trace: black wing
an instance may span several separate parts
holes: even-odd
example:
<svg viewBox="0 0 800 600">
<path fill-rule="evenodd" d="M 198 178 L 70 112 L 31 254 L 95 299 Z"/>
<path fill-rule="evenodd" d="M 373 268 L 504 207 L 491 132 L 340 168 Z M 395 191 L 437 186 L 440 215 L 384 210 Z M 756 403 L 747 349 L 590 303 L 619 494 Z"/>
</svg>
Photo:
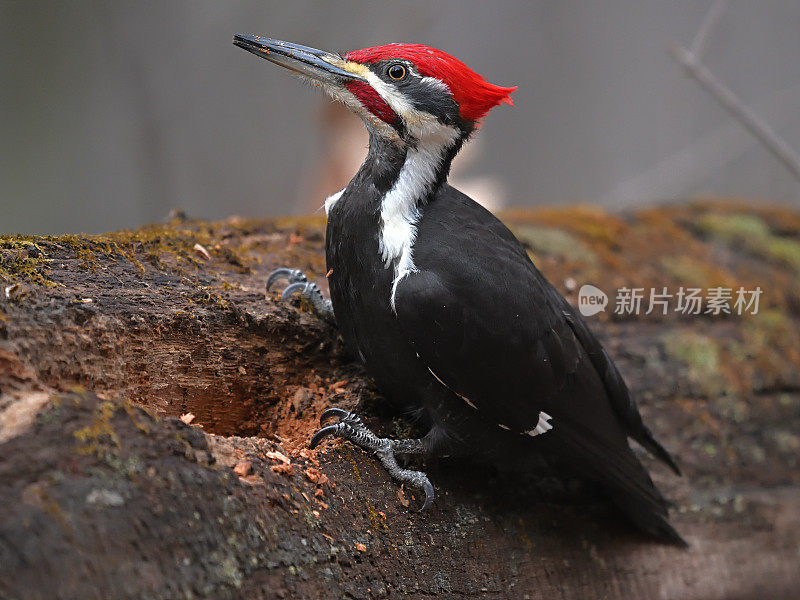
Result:
<svg viewBox="0 0 800 600">
<path fill-rule="evenodd" d="M 633 398 L 624 380 L 606 351 L 582 319 L 562 297 L 564 317 L 587 354 L 602 381 L 612 408 L 623 423 L 627 434 L 645 448 L 654 456 L 670 467 L 677 475 L 681 475 L 680 469 L 667 451 L 654 437 L 643 421 Z"/>
<path fill-rule="evenodd" d="M 493 215 L 453 188 L 445 185 L 435 201 L 428 205 L 419 223 L 413 258 L 418 271 L 407 275 L 397 286 L 395 303 L 398 320 L 423 361 L 443 383 L 475 405 L 490 425 L 502 425 L 522 434 L 535 428 L 542 410 L 552 417 L 547 435 L 592 472 L 639 501 L 632 510 L 644 509 L 649 523 L 656 514 L 660 533 L 666 528 L 666 503 L 628 446 L 627 436 L 644 441 L 643 445 L 674 467 L 670 458 L 644 426 L 628 390 L 607 354 L 579 316 L 534 266 L 513 234 Z"/>
</svg>

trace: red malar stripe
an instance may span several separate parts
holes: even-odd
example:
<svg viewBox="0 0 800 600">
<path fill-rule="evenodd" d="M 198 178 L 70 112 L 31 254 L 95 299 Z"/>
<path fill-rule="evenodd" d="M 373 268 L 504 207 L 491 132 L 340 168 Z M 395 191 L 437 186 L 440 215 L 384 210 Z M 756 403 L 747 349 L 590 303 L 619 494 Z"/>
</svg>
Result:
<svg viewBox="0 0 800 600">
<path fill-rule="evenodd" d="M 399 121 L 399 117 L 380 95 L 367 83 L 360 81 L 348 81 L 345 85 L 348 90 L 374 115 L 390 125 L 396 125 Z"/>
</svg>

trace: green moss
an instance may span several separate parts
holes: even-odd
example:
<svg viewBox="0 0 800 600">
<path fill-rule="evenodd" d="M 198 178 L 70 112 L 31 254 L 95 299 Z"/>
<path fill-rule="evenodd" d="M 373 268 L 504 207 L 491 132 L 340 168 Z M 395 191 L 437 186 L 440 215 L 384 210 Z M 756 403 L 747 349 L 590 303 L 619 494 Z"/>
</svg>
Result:
<svg viewBox="0 0 800 600">
<path fill-rule="evenodd" d="M 111 402 L 106 401 L 100 404 L 90 424 L 74 432 L 73 436 L 79 444 L 75 446 L 75 452 L 86 455 L 91 454 L 107 460 L 119 446 L 119 440 L 111 422 L 116 412 L 116 406 Z"/>
<path fill-rule="evenodd" d="M 748 350 L 750 356 L 757 357 L 764 354 L 772 356 L 776 359 L 798 358 L 798 335 L 797 328 L 791 317 L 778 309 L 767 309 L 755 315 L 750 315 L 744 323 L 743 332 L 744 343 Z"/>
<path fill-rule="evenodd" d="M 695 333 L 682 332 L 669 334 L 664 338 L 665 347 L 669 355 L 684 361 L 702 375 L 718 373 L 719 364 L 719 353 L 716 343 L 710 338 Z"/>
<path fill-rule="evenodd" d="M 565 208 L 547 208 L 507 210 L 500 214 L 504 221 L 510 224 L 527 224 L 557 228 L 576 235 L 585 241 L 592 243 L 593 247 L 599 246 L 616 247 L 620 236 L 629 228 L 621 219 L 593 206 L 582 206 L 578 205 Z"/>
<path fill-rule="evenodd" d="M 229 291 L 238 290 L 242 288 L 237 284 L 233 283 L 232 283 L 226 280 L 223 280 L 220 287 L 224 291 Z"/>
<path fill-rule="evenodd" d="M 734 278 L 728 273 L 692 255 L 668 255 L 661 258 L 659 262 L 665 271 L 681 285 L 692 287 L 707 288 L 718 286 L 729 287 L 734 287 Z"/>
<path fill-rule="evenodd" d="M 212 287 L 206 286 L 200 286 L 197 292 L 192 296 L 192 300 L 202 305 L 220 308 L 227 311 L 230 307 L 228 301 L 223 298 Z"/>
<path fill-rule="evenodd" d="M 789 385 L 795 380 L 797 371 L 800 370 L 800 332 L 794 319 L 779 309 L 769 309 L 747 317 L 743 324 L 741 342 L 734 345 L 738 354 L 750 375 L 749 385 L 757 389 L 764 387 L 780 387 Z"/>
<path fill-rule="evenodd" d="M 240 588 L 243 582 L 243 575 L 239 568 L 236 558 L 232 555 L 227 554 L 223 555 L 221 551 L 212 551 L 209 556 L 211 565 L 214 565 L 213 569 L 216 579 L 223 581 L 236 588 Z"/>
<path fill-rule="evenodd" d="M 70 248 L 76 251 L 77 258 L 81 261 L 79 267 L 94 272 L 96 271 L 98 264 L 97 252 L 92 243 L 87 237 L 70 234 L 56 237 L 57 242 Z M 105 247 L 103 250 L 107 250 Z"/>
<path fill-rule="evenodd" d="M 788 265 L 800 273 L 800 241 L 787 237 L 782 237 L 774 234 L 767 223 L 761 218 L 756 216 L 743 214 L 726 214 L 708 213 L 699 218 L 698 225 L 699 229 L 711 237 L 729 245 L 741 245 L 749 251 L 763 258 Z"/>
<path fill-rule="evenodd" d="M 780 262 L 782 262 L 793 267 L 796 271 L 800 272 L 800 242 L 790 239 L 772 236 L 766 243 L 765 248 L 768 256 Z"/>
<path fill-rule="evenodd" d="M 25 282 L 53 287 L 57 284 L 48 278 L 50 270 L 49 263 L 45 250 L 38 242 L 37 238 L 30 236 L 19 236 L 1 235 L 0 240 L 0 279 L 12 283 Z"/>
<path fill-rule="evenodd" d="M 240 272 L 249 272 L 248 263 L 252 262 L 243 251 L 216 242 L 221 237 L 217 232 L 224 224 L 189 222 L 175 219 L 169 223 L 149 225 L 135 230 L 124 230 L 98 235 L 24 236 L 0 235 L 0 280 L 53 286 L 58 285 L 49 278 L 50 264 L 55 256 L 62 260 L 72 258 L 78 259 L 78 268 L 95 273 L 104 262 L 125 260 L 132 264 L 143 276 L 146 272 L 145 262 L 160 270 L 167 270 L 183 274 L 200 269 L 209 264 L 195 251 L 195 245 L 200 244 L 219 262 L 224 262 L 234 266 Z"/>
<path fill-rule="evenodd" d="M 727 214 L 707 213 L 700 218 L 698 225 L 702 230 L 728 242 L 746 238 L 763 239 L 771 234 L 767 223 L 757 216 L 740 214 Z"/>
<path fill-rule="evenodd" d="M 784 334 L 789 334 L 794 328 L 791 318 L 781 310 L 777 309 L 769 309 L 760 312 L 747 320 L 745 327 L 747 337 L 750 342 L 760 346 L 771 346 L 780 341 Z M 787 336 L 787 342 L 794 336 Z"/>
<path fill-rule="evenodd" d="M 313 514 L 313 510 L 309 508 L 303 508 L 303 516 L 307 526 L 310 530 L 317 529 L 320 525 L 321 521 L 318 517 Z"/>
<path fill-rule="evenodd" d="M 73 436 L 76 442 L 73 451 L 78 454 L 95 456 L 112 469 L 123 476 L 132 478 L 144 468 L 141 458 L 133 453 L 120 452 L 121 445 L 119 437 L 114 427 L 113 420 L 118 415 L 127 416 L 136 428 L 144 435 L 149 435 L 149 429 L 146 421 L 141 419 L 144 411 L 128 402 L 114 403 L 109 401 L 105 401 L 100 403 L 94 412 L 90 423 L 74 432 Z M 80 402 L 80 395 L 74 395 L 73 402 Z"/>
<path fill-rule="evenodd" d="M 149 225 L 136 230 L 123 230 L 99 236 L 92 236 L 91 240 L 129 257 L 140 255 L 153 266 L 162 270 L 169 268 L 188 266 L 199 267 L 204 263 L 194 251 L 194 244 L 200 244 L 207 247 L 211 245 L 212 238 L 209 226 L 203 226 L 195 230 L 187 228 L 185 223 L 181 221 L 168 224 Z"/>
<path fill-rule="evenodd" d="M 123 407 L 134 426 L 146 435 L 150 435 L 150 430 L 148 424 L 139 418 L 141 415 L 136 411 L 140 411 L 143 409 L 138 409 L 131 404 L 125 402 Z M 157 419 L 157 416 L 153 417 Z"/>
<path fill-rule="evenodd" d="M 326 215 L 318 215 L 292 216 L 286 217 L 282 217 L 275 220 L 275 224 L 278 229 L 290 229 L 294 228 L 298 234 L 302 235 L 308 232 L 322 230 L 326 226 L 327 220 Z"/>
<path fill-rule="evenodd" d="M 703 264 L 690 256 L 665 256 L 660 261 L 661 265 L 670 276 L 683 284 L 698 287 L 708 287 L 707 275 Z"/>
<path fill-rule="evenodd" d="M 662 339 L 666 353 L 671 358 L 681 361 L 687 367 L 687 380 L 702 394 L 709 397 L 718 395 L 726 391 L 728 387 L 728 383 L 721 369 L 720 351 L 716 342 L 711 338 L 696 333 L 685 331 L 675 331 L 665 335 Z"/>
<path fill-rule="evenodd" d="M 563 230 L 556 228 L 531 225 L 515 227 L 514 233 L 523 244 L 535 253 L 552 256 L 572 262 L 580 262 L 592 265 L 597 263 L 597 256 L 588 246 L 575 236 Z"/>
</svg>

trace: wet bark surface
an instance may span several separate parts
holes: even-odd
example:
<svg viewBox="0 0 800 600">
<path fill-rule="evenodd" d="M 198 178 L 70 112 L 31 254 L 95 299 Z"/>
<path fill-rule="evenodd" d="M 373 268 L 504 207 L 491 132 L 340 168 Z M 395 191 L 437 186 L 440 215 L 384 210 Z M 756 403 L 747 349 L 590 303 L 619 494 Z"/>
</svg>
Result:
<svg viewBox="0 0 800 600">
<path fill-rule="evenodd" d="M 716 201 L 615 216 L 584 208 L 509 213 L 505 218 L 544 272 L 573 303 L 581 283 L 593 283 L 613 296 L 606 311 L 590 319 L 637 397 L 646 420 L 686 473 L 680 480 L 645 457 L 657 484 L 676 504 L 671 520 L 690 545 L 688 551 L 658 544 L 632 531 L 596 490 L 581 482 L 501 473 L 492 468 L 452 459 L 424 463 L 438 494 L 432 510 L 416 513 L 420 500 L 413 490 L 400 491 L 372 457 L 344 443 L 328 443 L 315 453 L 305 448 L 323 410 L 331 405 L 360 410 L 371 427 L 387 435 L 409 436 L 410 426 L 386 411 L 370 380 L 337 340 L 336 330 L 294 303 L 286 304 L 262 289 L 268 271 L 282 265 L 302 268 L 325 288 L 323 220 L 310 218 L 210 223 L 183 220 L 104 236 L 0 237 L 0 598 L 340 598 L 402 597 L 573 598 L 794 598 L 800 594 L 800 318 L 800 213 Z M 763 288 L 758 315 L 612 314 L 616 288 L 664 288 L 674 292 L 680 287 Z"/>
</svg>

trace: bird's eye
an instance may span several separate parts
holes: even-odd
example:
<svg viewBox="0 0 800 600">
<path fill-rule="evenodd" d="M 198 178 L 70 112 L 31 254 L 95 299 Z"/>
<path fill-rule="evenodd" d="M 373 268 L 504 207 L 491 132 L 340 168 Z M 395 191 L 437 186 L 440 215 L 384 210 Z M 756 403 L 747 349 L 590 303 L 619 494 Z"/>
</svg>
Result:
<svg viewBox="0 0 800 600">
<path fill-rule="evenodd" d="M 393 64 L 388 68 L 387 72 L 389 77 L 394 80 L 400 80 L 406 77 L 407 71 L 405 67 L 401 64 Z"/>
</svg>

